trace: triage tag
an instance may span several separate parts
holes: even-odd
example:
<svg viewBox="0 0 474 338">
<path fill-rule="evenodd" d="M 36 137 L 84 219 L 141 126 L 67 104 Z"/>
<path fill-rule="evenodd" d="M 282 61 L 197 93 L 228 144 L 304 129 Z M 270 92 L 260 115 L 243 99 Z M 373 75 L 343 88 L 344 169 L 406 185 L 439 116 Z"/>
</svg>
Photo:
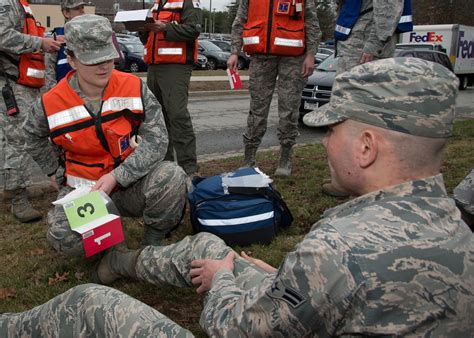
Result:
<svg viewBox="0 0 474 338">
<path fill-rule="evenodd" d="M 277 14 L 279 14 L 288 15 L 289 13 L 290 6 L 290 2 L 286 1 L 284 1 L 280 0 L 278 3 L 277 10 Z"/>
<path fill-rule="evenodd" d="M 108 214 L 108 211 L 104 200 L 101 196 L 99 191 L 93 191 L 93 192 L 64 204 L 63 207 L 71 228 L 73 230 L 79 227 L 97 219 Z"/>
</svg>

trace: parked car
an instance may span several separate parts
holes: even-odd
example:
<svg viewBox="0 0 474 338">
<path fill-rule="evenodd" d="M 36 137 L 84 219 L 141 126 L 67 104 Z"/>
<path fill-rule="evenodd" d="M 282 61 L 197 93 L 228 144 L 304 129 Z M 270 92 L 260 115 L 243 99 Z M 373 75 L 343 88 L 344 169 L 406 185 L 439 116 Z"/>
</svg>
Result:
<svg viewBox="0 0 474 338">
<path fill-rule="evenodd" d="M 246 69 L 249 67 L 250 60 L 250 56 L 245 53 L 245 52 L 242 51 L 239 53 L 237 66 L 239 70 Z M 210 41 L 214 44 L 216 45 L 224 51 L 227 52 L 231 53 L 231 44 L 229 41 L 221 40 L 208 40 Z"/>
<path fill-rule="evenodd" d="M 325 59 L 315 70 L 311 76 L 309 77 L 306 85 L 303 89 L 299 111 L 301 117 L 310 111 L 314 110 L 323 105 L 329 102 L 333 84 L 337 68 L 337 58 L 332 54 Z M 395 57 L 416 57 L 438 63 L 453 71 L 453 68 L 448 56 L 444 53 L 439 51 L 424 48 L 422 49 L 410 49 L 404 48 L 395 50 Z"/>
<path fill-rule="evenodd" d="M 143 72 L 147 71 L 148 65 L 143 61 L 144 52 L 144 48 L 143 44 L 139 41 L 129 41 L 119 40 L 118 43 L 122 53 L 124 59 L 119 59 L 118 63 L 116 63 L 115 68 L 122 71 L 139 72 Z"/>
<path fill-rule="evenodd" d="M 323 47 L 320 46 L 318 49 L 317 53 L 315 56 L 315 65 L 318 65 L 323 61 L 329 56 L 333 54 L 334 54 L 334 49 Z"/>
<path fill-rule="evenodd" d="M 213 70 L 221 68 L 222 69 L 227 69 L 227 60 L 231 54 L 224 51 L 220 48 L 208 40 L 198 40 L 198 52 L 206 56 L 208 60 L 209 69 Z"/>
<path fill-rule="evenodd" d="M 193 69 L 198 70 L 207 69 L 209 68 L 208 61 L 207 57 L 203 55 L 198 53 L 197 58 L 197 62 L 194 63 L 193 68 Z"/>
</svg>

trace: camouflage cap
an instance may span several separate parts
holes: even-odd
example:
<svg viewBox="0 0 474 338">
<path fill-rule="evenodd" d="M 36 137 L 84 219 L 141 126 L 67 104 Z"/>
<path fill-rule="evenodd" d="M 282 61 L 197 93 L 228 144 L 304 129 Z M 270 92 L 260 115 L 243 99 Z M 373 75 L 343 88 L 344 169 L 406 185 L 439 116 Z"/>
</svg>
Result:
<svg viewBox="0 0 474 338">
<path fill-rule="evenodd" d="M 61 0 L 61 8 L 62 10 L 67 9 L 72 9 L 87 4 L 87 2 L 76 0 Z"/>
<path fill-rule="evenodd" d="M 113 43 L 112 38 L 113 31 L 109 20 L 104 17 L 90 14 L 86 14 L 74 18 L 65 24 L 65 40 L 67 45 L 67 49 L 73 52 L 75 56 L 82 64 L 91 65 L 114 59 L 120 57 Z"/>
<path fill-rule="evenodd" d="M 452 134 L 452 128 L 455 115 L 455 99 L 457 95 L 458 81 L 456 76 L 449 70 L 442 65 L 417 58 L 392 58 L 370 62 L 356 67 L 337 76 L 334 84 L 330 102 L 318 109 L 305 115 L 302 121 L 307 125 L 313 127 L 321 127 L 337 123 L 349 119 L 383 128 L 413 135 L 435 138 L 446 138 Z"/>
</svg>

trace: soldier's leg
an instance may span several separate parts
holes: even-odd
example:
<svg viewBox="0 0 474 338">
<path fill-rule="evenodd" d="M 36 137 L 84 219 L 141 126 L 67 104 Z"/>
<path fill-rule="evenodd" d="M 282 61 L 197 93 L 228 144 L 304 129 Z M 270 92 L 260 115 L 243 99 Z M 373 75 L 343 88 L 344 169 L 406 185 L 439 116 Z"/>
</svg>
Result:
<svg viewBox="0 0 474 338">
<path fill-rule="evenodd" d="M 52 247 L 58 251 L 72 257 L 84 256 L 85 254 L 83 247 L 81 235 L 71 230 L 62 205 L 55 205 L 48 213 L 47 222 L 48 220 L 47 240 Z M 58 199 L 63 197 L 73 190 L 73 188 L 66 186 L 61 188 L 57 198 Z"/>
<path fill-rule="evenodd" d="M 296 141 L 297 136 L 299 135 L 298 128 L 299 108 L 301 100 L 301 94 L 307 78 L 301 76 L 301 70 L 305 55 L 294 57 L 281 57 L 278 67 L 278 112 L 279 116 L 278 137 L 281 144 L 279 165 L 274 175 L 287 176 L 291 175 L 291 164 L 292 148 Z"/>
<path fill-rule="evenodd" d="M 6 108 L 2 98 L 0 101 L 0 119 L 4 135 L 4 187 L 6 194 L 10 196 L 12 200 L 12 213 L 22 222 L 34 221 L 42 217 L 41 213 L 35 210 L 31 205 L 28 200 L 26 188 L 30 185 L 29 175 L 27 169 L 32 162 L 31 158 L 24 149 L 25 137 L 22 127 L 32 103 L 38 98 L 40 90 L 11 83 L 15 96 L 19 110 L 18 115 L 10 116 L 6 116 Z M 3 87 L 3 81 L 0 86 Z"/>
<path fill-rule="evenodd" d="M 160 70 L 159 65 L 149 65 L 147 75 L 147 86 L 157 99 L 161 105 L 166 127 L 168 132 L 168 137 L 169 139 L 170 127 L 170 121 L 168 113 L 163 101 L 163 94 L 160 86 L 158 81 L 159 79 Z M 169 161 L 174 161 L 174 148 L 172 142 L 169 141 L 168 146 L 167 152 L 165 155 L 164 160 Z"/>
<path fill-rule="evenodd" d="M 167 126 L 170 142 L 173 146 L 176 152 L 177 163 L 184 169 L 187 174 L 192 174 L 198 170 L 196 152 L 196 139 L 190 115 L 188 111 L 188 94 L 189 86 L 192 70 L 192 65 L 172 64 L 160 64 L 157 79 L 162 95 L 163 102 L 169 122 Z"/>
<path fill-rule="evenodd" d="M 111 197 L 122 216 L 131 216 L 138 217 L 143 216 L 145 228 L 144 240 L 144 244 L 159 245 L 161 240 L 180 222 L 183 214 L 186 201 L 186 197 L 188 177 L 182 169 L 173 162 L 165 161 L 160 163 L 143 178 L 128 188 L 114 193 Z"/>
<path fill-rule="evenodd" d="M 188 236 L 179 242 L 171 245 L 158 247 L 148 246 L 143 249 L 138 257 L 136 265 L 136 274 L 138 279 L 157 285 L 164 283 L 170 284 L 181 287 L 192 287 L 190 274 L 191 266 L 191 261 L 197 259 L 223 259 L 232 249 L 225 244 L 225 242 L 216 236 L 208 233 L 200 233 L 193 236 Z M 270 275 L 258 267 L 248 262 L 239 256 L 234 260 L 234 274 L 236 277 L 236 282 L 239 287 L 245 290 L 257 285 L 265 278 Z"/>
<path fill-rule="evenodd" d="M 119 291 L 108 287 L 91 284 L 85 284 L 73 288 L 46 303 L 26 312 L 16 314 L 10 313 L 0 314 L 0 336 L 5 337 L 27 336 L 32 337 L 88 337 L 92 336 L 101 337 L 194 337 L 190 332 L 149 306 Z"/>
</svg>

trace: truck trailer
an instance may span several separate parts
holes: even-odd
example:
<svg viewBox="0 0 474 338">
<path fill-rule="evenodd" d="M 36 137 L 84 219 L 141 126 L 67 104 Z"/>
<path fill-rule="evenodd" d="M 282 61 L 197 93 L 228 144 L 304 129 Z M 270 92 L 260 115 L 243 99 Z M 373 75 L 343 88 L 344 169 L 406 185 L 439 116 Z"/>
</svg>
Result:
<svg viewBox="0 0 474 338">
<path fill-rule="evenodd" d="M 460 81 L 459 89 L 464 90 L 468 86 L 472 86 L 474 81 L 474 27 L 457 24 L 447 24 L 445 25 L 414 25 L 413 31 L 404 33 L 400 35 L 400 42 L 404 44 L 409 44 L 441 46 L 438 50 L 444 50 L 449 57 L 453 66 L 454 72 L 458 77 Z"/>
</svg>

